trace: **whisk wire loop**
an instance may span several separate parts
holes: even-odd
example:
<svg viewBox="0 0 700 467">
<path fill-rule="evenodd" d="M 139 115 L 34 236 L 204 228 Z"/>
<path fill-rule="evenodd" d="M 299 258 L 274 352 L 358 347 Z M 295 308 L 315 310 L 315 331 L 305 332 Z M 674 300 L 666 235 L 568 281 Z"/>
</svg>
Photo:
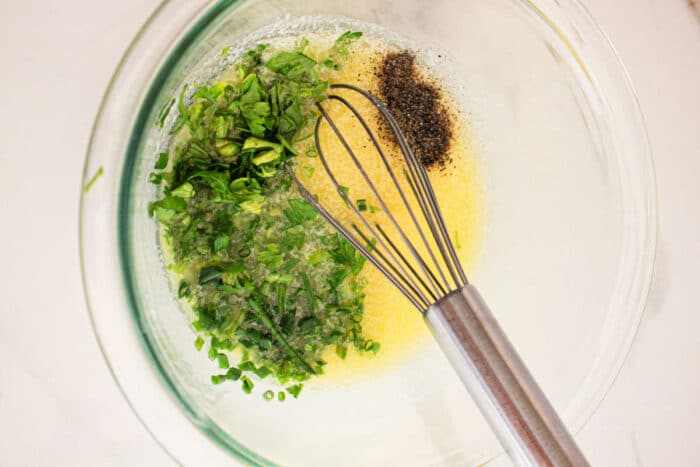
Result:
<svg viewBox="0 0 700 467">
<path fill-rule="evenodd" d="M 390 221 L 403 237 L 405 242 L 413 252 L 415 251 L 403 232 L 400 228 L 396 220 L 387 207 L 385 202 L 372 182 L 347 141 L 323 107 L 319 105 L 319 109 L 322 115 L 317 121 L 315 128 L 315 142 L 320 159 L 325 170 L 336 190 L 346 204 L 360 220 L 376 241 L 379 247 L 383 248 L 385 253 L 393 260 L 394 265 L 398 267 L 418 293 L 419 296 L 423 302 L 430 303 L 430 301 L 416 284 L 412 275 L 408 274 L 401 264 L 391 252 L 391 250 L 384 244 L 376 233 L 371 225 L 350 199 L 347 193 L 339 183 L 329 166 L 320 144 L 319 129 L 321 122 L 321 118 L 325 119 L 353 161 L 363 177 L 370 187 Z M 428 288 L 427 292 L 431 294 L 432 302 L 438 299 Z"/>
<path fill-rule="evenodd" d="M 375 106 L 391 131 L 401 151 L 407 169 L 402 170 L 418 210 L 413 207 L 378 139 L 356 107 L 344 97 L 334 94 L 329 96 L 329 100 L 338 102 L 351 113 L 355 120 L 359 122 L 379 157 L 393 185 L 428 256 L 433 267 L 430 267 L 390 209 L 381 193 L 330 114 L 322 104 L 317 104 L 320 114 L 315 124 L 314 135 L 317 152 L 328 178 L 346 205 L 358 219 L 364 230 L 353 222 L 350 229 L 322 205 L 307 189 L 288 165 L 287 170 L 303 196 L 335 228 L 397 287 L 419 311 L 424 312 L 441 297 L 464 286 L 468 283 L 447 230 L 429 178 L 425 169 L 418 159 L 396 121 L 383 103 L 369 92 L 351 85 L 335 84 L 330 88 L 348 90 L 359 94 Z M 348 194 L 331 169 L 321 143 L 320 128 L 323 122 L 327 123 L 376 199 L 399 239 L 398 243 L 377 222 L 371 223 L 349 198 Z M 428 234 L 416 215 L 416 211 L 421 214 L 427 226 Z M 403 253 L 399 243 L 405 246 Z M 448 274 L 453 284 L 447 279 Z"/>
<path fill-rule="evenodd" d="M 436 221 L 440 235 L 434 234 L 434 238 L 443 255 L 455 283 L 455 287 L 458 288 L 468 283 L 467 279 L 457 255 L 445 224 L 443 216 L 436 198 L 435 193 L 424 166 L 418 159 L 394 117 L 383 102 L 372 94 L 356 86 L 345 84 L 331 85 L 331 89 L 348 89 L 360 94 L 376 106 L 384 119 L 390 127 L 405 159 L 416 185 L 423 190 L 429 203 L 430 210 L 423 213 L 427 220 L 432 216 Z M 451 261 L 447 261 L 447 257 L 443 251 L 443 239 Z"/>
</svg>

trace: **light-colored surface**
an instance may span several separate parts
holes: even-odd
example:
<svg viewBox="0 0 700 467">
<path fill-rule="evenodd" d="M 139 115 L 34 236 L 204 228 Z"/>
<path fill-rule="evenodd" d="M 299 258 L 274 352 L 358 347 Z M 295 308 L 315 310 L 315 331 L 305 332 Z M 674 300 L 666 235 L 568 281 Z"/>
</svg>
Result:
<svg viewBox="0 0 700 467">
<path fill-rule="evenodd" d="M 165 466 L 174 464 L 143 429 L 114 385 L 93 337 L 82 296 L 78 264 L 77 221 L 80 174 L 91 123 L 108 79 L 131 38 L 158 2 L 151 0 L 112 2 L 71 1 L 15 2 L 4 6 L 0 21 L 0 84 L 5 96 L 0 116 L 0 253 L 4 263 L 0 277 L 4 305 L 0 310 L 0 448 L 2 465 L 136 465 Z M 656 271 L 647 312 L 629 358 L 614 388 L 579 437 L 593 465 L 699 465 L 700 453 L 695 419 L 700 416 L 700 336 L 700 313 L 696 282 L 700 276 L 700 185 L 697 181 L 700 170 L 700 21 L 684 0 L 638 1 L 587 0 L 590 10 L 610 36 L 628 68 L 639 95 L 655 156 L 659 197 L 659 241 Z"/>
</svg>

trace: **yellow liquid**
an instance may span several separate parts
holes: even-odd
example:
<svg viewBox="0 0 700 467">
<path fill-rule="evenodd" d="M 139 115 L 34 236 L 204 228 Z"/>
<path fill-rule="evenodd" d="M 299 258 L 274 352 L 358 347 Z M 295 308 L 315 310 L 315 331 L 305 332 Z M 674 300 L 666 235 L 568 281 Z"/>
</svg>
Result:
<svg viewBox="0 0 700 467">
<path fill-rule="evenodd" d="M 313 382 L 318 385 L 345 384 L 360 380 L 399 365 L 424 346 L 430 336 L 421 314 L 375 267 L 367 262 L 360 276 L 367 281 L 364 316 L 362 326 L 364 336 L 382 344 L 377 355 L 349 348 L 346 358 L 342 360 L 336 355 L 334 346 L 328 346 L 324 358 L 327 362 L 324 376 Z M 478 175 L 466 128 L 462 122 L 456 122 L 450 155 L 451 161 L 444 170 L 436 169 L 428 171 L 445 220 L 463 267 L 467 272 L 474 259 L 479 240 L 478 236 L 481 217 L 481 193 L 478 181 Z M 411 219 L 388 173 L 370 144 L 365 132 L 353 117 L 350 111 L 333 101 L 325 101 L 322 105 L 326 108 L 361 161 L 385 202 L 387 208 L 406 231 L 415 232 Z M 367 204 L 379 207 L 379 203 L 347 153 L 328 125 L 323 124 L 320 133 L 321 147 L 330 167 L 339 183 L 349 188 L 350 200 L 367 199 Z M 316 194 L 324 207 L 348 227 L 359 219 L 345 204 L 333 186 L 325 171 L 320 158 L 305 156 L 302 142 L 302 153 L 297 159 L 296 174 L 312 194 Z M 373 69 L 384 46 L 364 40 L 354 44 L 350 54 L 339 71 L 328 71 L 324 77 L 332 83 L 353 84 L 373 92 L 377 88 Z M 347 97 L 369 124 L 374 133 L 380 135 L 376 109 L 365 100 L 345 91 L 336 92 Z M 398 177 L 404 180 L 401 170 L 400 153 L 391 142 L 383 140 L 381 145 Z M 384 210 L 373 214 L 363 212 L 369 220 L 379 222 L 394 239 L 400 241 L 392 229 Z M 327 49 L 327 41 L 313 39 L 307 53 L 323 60 L 322 51 Z M 410 188 L 403 182 L 402 186 L 408 197 L 413 198 Z M 412 235 L 413 244 L 420 245 L 420 239 Z M 428 259 L 425 247 L 417 250 Z"/>
</svg>

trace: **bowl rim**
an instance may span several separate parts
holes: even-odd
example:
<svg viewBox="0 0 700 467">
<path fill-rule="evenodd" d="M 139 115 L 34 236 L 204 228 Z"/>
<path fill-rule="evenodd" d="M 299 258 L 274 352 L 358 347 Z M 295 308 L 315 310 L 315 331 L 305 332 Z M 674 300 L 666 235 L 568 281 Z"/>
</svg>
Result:
<svg viewBox="0 0 700 467">
<path fill-rule="evenodd" d="M 87 181 L 95 170 L 94 155 L 99 131 L 119 80 L 134 63 L 129 60 L 138 54 L 148 31 L 153 31 L 173 9 L 188 5 L 190 20 L 183 33 L 177 32 L 178 36 L 174 46 L 166 50 L 167 55 L 158 62 L 155 73 L 151 73 L 146 92 L 136 97 L 138 113 L 130 123 L 129 140 L 125 149 L 126 158 L 118 176 L 120 181 L 117 197 L 117 226 L 124 225 L 128 214 L 128 196 L 131 179 L 123 176 L 132 170 L 136 159 L 128 156 L 135 153 L 152 107 L 144 103 L 155 102 L 161 87 L 185 50 L 214 24 L 221 13 L 245 1 L 243 0 L 200 0 L 198 5 L 180 0 L 164 0 L 147 19 L 126 50 L 111 77 L 98 109 L 89 140 L 83 172 L 83 180 Z M 570 0 L 562 8 L 573 8 L 602 39 L 621 76 L 626 93 L 624 99 L 629 100 L 635 114 L 629 119 L 637 119 L 636 124 L 644 138 L 641 144 L 646 152 L 637 156 L 647 166 L 647 214 L 649 221 L 646 244 L 649 249 L 649 263 L 645 277 L 641 278 L 641 310 L 631 328 L 627 344 L 615 371 L 602 394 L 582 422 L 581 427 L 589 420 L 609 391 L 622 368 L 646 308 L 646 300 L 654 270 L 658 225 L 656 187 L 653 159 L 644 117 L 628 72 L 610 40 L 580 0 Z M 250 450 L 222 431 L 197 423 L 198 417 L 188 403 L 176 389 L 155 355 L 152 345 L 145 333 L 140 332 L 139 317 L 136 307 L 135 291 L 127 277 L 129 273 L 129 257 L 122 252 L 130 250 L 128 234 L 119 226 L 116 237 L 119 254 L 119 267 L 126 300 L 141 348 L 160 384 L 172 401 L 184 412 L 189 423 L 221 449 L 223 454 L 231 454 L 239 461 L 252 465 L 276 465 Z M 138 419 L 152 437 L 174 461 L 181 462 L 158 436 L 132 399 L 134 395 L 124 385 L 112 360 L 95 314 L 95 300 L 91 292 L 90 265 L 91 258 L 86 249 L 87 232 L 91 227 L 86 217 L 87 199 L 93 195 L 81 190 L 79 220 L 80 263 L 84 295 L 92 327 L 99 347 L 115 383 Z M 556 30 L 556 26 L 533 1 L 519 0 Z"/>
</svg>

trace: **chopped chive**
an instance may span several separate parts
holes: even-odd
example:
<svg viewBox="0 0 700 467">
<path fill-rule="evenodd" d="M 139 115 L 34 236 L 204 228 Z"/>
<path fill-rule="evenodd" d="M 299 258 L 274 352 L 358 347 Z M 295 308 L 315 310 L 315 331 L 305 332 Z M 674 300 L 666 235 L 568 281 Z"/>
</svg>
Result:
<svg viewBox="0 0 700 467">
<path fill-rule="evenodd" d="M 203 338 L 202 337 L 198 335 L 194 343 L 194 345 L 197 351 L 200 351 L 202 348 L 205 342 Z"/>
<path fill-rule="evenodd" d="M 103 168 L 100 166 L 96 172 L 91 178 L 85 185 L 83 189 L 84 192 L 88 192 L 90 190 L 97 180 L 103 176 L 104 172 Z"/>
<path fill-rule="evenodd" d="M 245 371 L 254 372 L 256 371 L 256 367 L 253 362 L 249 361 L 244 361 L 239 364 L 239 367 L 241 371 Z"/>
<path fill-rule="evenodd" d="M 277 309 L 279 316 L 284 316 L 286 312 L 286 293 L 287 287 L 285 283 L 280 283 L 277 287 L 277 300 L 278 304 Z"/>
<path fill-rule="evenodd" d="M 316 374 L 313 369 L 303 358 L 289 343 L 283 335 L 279 332 L 265 312 L 260 304 L 253 299 L 249 298 L 247 302 L 250 308 L 262 323 L 264 325 L 269 329 L 273 336 L 285 349 L 290 356 L 295 359 L 302 368 L 310 374 Z"/>
<path fill-rule="evenodd" d="M 359 199 L 357 200 L 356 201 L 357 209 L 362 212 L 367 211 L 367 203 L 366 199 Z"/>
<path fill-rule="evenodd" d="M 339 184 L 339 189 L 340 191 L 339 194 L 341 198 L 345 203 L 347 206 L 348 202 L 347 199 L 348 199 L 350 188 L 346 186 L 340 185 Z M 340 193 L 341 191 L 343 194 Z"/>
<path fill-rule="evenodd" d="M 291 394 L 294 398 L 298 398 L 298 397 L 300 393 L 303 388 L 303 384 L 299 383 L 288 387 L 286 389 L 287 392 Z"/>
<path fill-rule="evenodd" d="M 220 353 L 217 355 L 217 359 L 219 367 L 219 368 L 224 369 L 229 368 L 229 362 L 228 357 L 224 354 Z"/>
<path fill-rule="evenodd" d="M 227 46 L 223 48 L 221 52 L 221 56 L 224 57 L 227 55 L 230 49 L 230 46 Z"/>
<path fill-rule="evenodd" d="M 230 238 L 228 235 L 224 234 L 220 234 L 216 237 L 214 245 L 214 252 L 218 252 L 225 249 L 229 246 L 230 242 Z"/>
<path fill-rule="evenodd" d="M 369 208 L 369 212 L 372 213 L 380 212 L 381 210 L 382 209 L 378 207 L 373 205 L 370 205 Z"/>
<path fill-rule="evenodd" d="M 264 350 L 268 350 L 272 348 L 272 342 L 270 339 L 264 338 L 258 342 L 258 346 L 259 348 Z"/>
<path fill-rule="evenodd" d="M 242 389 L 244 393 L 249 394 L 251 393 L 254 387 L 254 383 L 246 376 L 242 376 L 240 380 L 241 380 L 242 384 Z"/>
<path fill-rule="evenodd" d="M 158 157 L 153 167 L 157 170 L 162 170 L 166 168 L 168 163 L 169 158 L 169 154 L 166 152 L 163 152 L 159 153 Z"/>
<path fill-rule="evenodd" d="M 255 372 L 255 373 L 260 379 L 264 379 L 272 373 L 272 370 L 271 370 L 265 366 L 260 366 Z"/>
<path fill-rule="evenodd" d="M 157 185 L 161 183 L 163 179 L 163 175 L 164 174 L 160 173 L 153 172 L 149 174 L 149 182 L 153 184 Z"/>
<path fill-rule="evenodd" d="M 211 382 L 216 385 L 221 384 L 225 381 L 227 380 L 226 375 L 212 375 L 211 378 Z"/>
<path fill-rule="evenodd" d="M 241 378 L 242 372 L 241 370 L 235 367 L 230 367 L 226 374 L 226 378 L 229 380 L 235 381 Z"/>
<path fill-rule="evenodd" d="M 315 171 L 315 167 L 303 166 L 302 169 L 304 173 L 307 178 L 312 178 Z"/>
<path fill-rule="evenodd" d="M 268 390 L 264 392 L 263 395 L 264 400 L 269 401 L 273 399 L 274 397 L 274 393 L 272 390 Z"/>
<path fill-rule="evenodd" d="M 280 402 L 284 402 L 286 398 L 286 396 L 285 392 L 281 391 L 279 391 L 277 395 Z"/>
<path fill-rule="evenodd" d="M 312 315 L 315 311 L 315 300 L 312 287 L 311 282 L 306 272 L 301 271 L 300 274 L 304 287 L 304 290 L 306 295 L 306 299 L 308 310 Z"/>
</svg>

